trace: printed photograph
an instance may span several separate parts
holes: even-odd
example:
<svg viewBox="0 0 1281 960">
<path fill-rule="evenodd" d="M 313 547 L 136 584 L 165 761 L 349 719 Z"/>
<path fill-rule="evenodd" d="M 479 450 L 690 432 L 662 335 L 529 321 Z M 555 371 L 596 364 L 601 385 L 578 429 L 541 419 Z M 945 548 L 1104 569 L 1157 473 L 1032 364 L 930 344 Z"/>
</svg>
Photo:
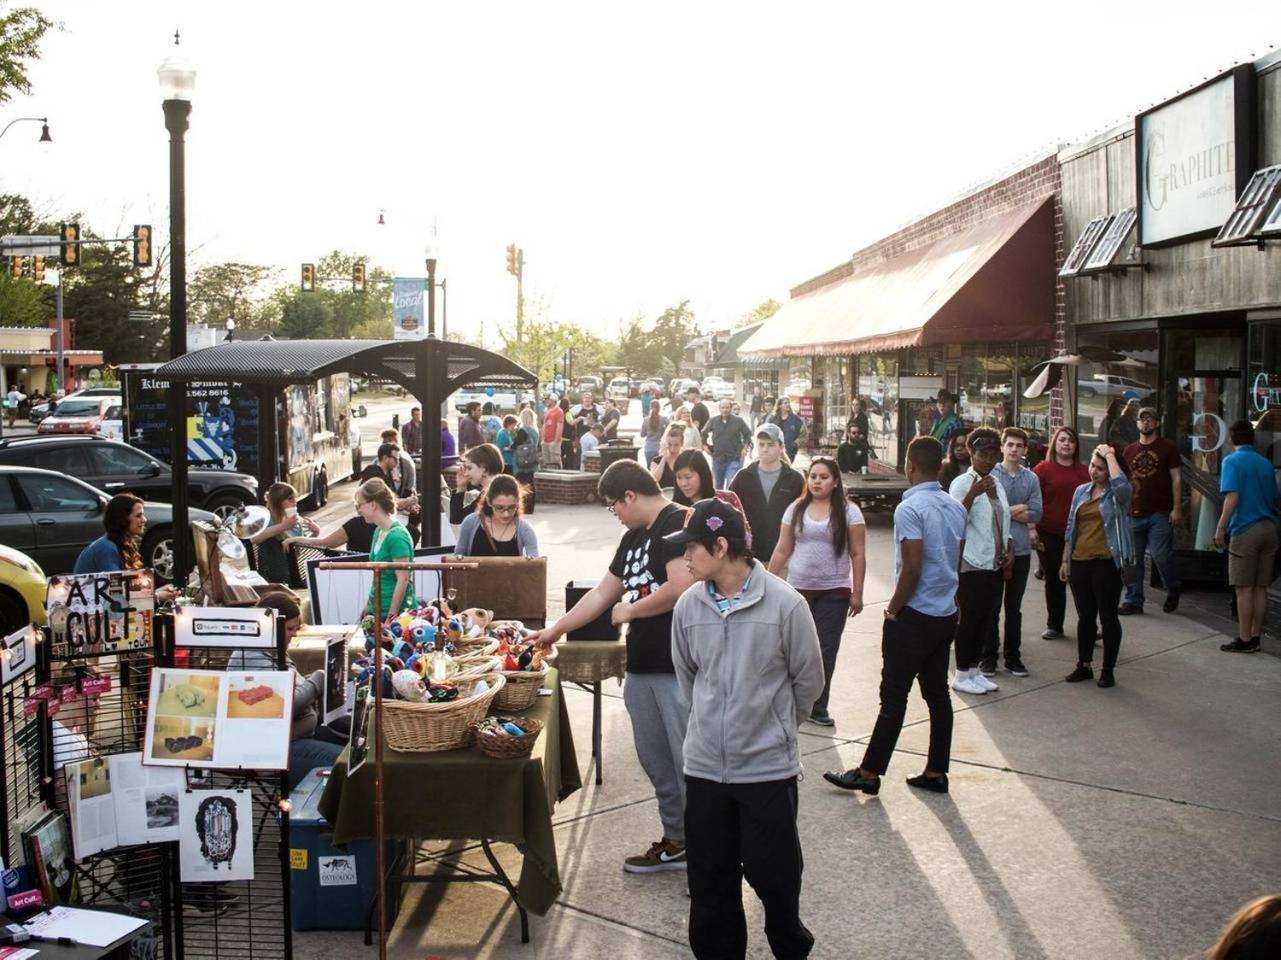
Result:
<svg viewBox="0 0 1281 960">
<path fill-rule="evenodd" d="M 214 718 L 216 712 L 220 677 L 197 674 L 167 673 L 161 679 L 160 694 L 154 711 L 157 715 L 183 718 L 188 717 Z"/>
<path fill-rule="evenodd" d="M 145 797 L 146 825 L 149 830 L 177 827 L 179 814 L 179 800 L 177 791 L 164 789 L 158 790 L 148 790 Z"/>
<path fill-rule="evenodd" d="M 152 748 L 152 759 L 168 761 L 211 761 L 213 757 L 215 723 L 209 719 L 186 719 L 178 717 L 158 716 L 155 720 L 155 726 Z"/>
<path fill-rule="evenodd" d="M 286 691 L 285 684 L 292 682 L 291 675 L 254 674 L 232 675 L 229 681 L 229 692 L 227 704 L 227 717 L 233 719 L 285 719 Z"/>
<path fill-rule="evenodd" d="M 111 787 L 108 764 L 101 760 L 92 760 L 79 763 L 77 773 L 79 780 L 80 799 L 83 801 L 110 794 Z"/>
</svg>

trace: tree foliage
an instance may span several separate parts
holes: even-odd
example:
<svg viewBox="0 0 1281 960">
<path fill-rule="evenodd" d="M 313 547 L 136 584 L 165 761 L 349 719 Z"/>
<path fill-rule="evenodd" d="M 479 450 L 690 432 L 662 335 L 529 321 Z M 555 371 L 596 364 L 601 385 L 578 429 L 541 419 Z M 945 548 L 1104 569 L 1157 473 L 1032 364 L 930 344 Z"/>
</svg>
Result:
<svg viewBox="0 0 1281 960">
<path fill-rule="evenodd" d="M 201 267 L 195 271 L 187 286 L 189 324 L 204 324 L 221 329 L 228 319 L 234 319 L 239 328 L 272 328 L 279 313 L 270 306 L 270 296 L 265 287 L 279 272 L 275 268 L 244 263 L 228 262 Z"/>
<path fill-rule="evenodd" d="M 279 328 L 281 333 L 289 339 L 328 339 L 334 337 L 334 311 L 331 305 L 314 295 L 298 295 L 283 305 Z"/>
<path fill-rule="evenodd" d="M 279 332 L 292 339 L 350 338 L 392 339 L 392 305 L 391 276 L 385 269 L 376 267 L 367 270 L 365 292 L 355 292 L 350 283 L 354 263 L 368 259 L 357 253 L 334 251 L 317 261 L 317 285 L 314 291 L 303 293 L 297 285 L 283 286 L 277 289 L 267 303 L 279 315 Z"/>
<path fill-rule="evenodd" d="M 540 382 L 549 382 L 557 372 L 562 370 L 562 358 L 572 350 L 572 369 L 575 374 L 596 373 L 600 367 L 610 365 L 616 350 L 615 345 L 574 324 L 560 322 L 549 317 L 546 305 L 540 302 L 527 309 L 523 324 L 522 336 L 517 340 L 514 330 L 499 329 L 503 343 L 502 354 L 533 372 Z"/>
<path fill-rule="evenodd" d="M 779 311 L 783 304 L 771 297 L 741 316 L 735 324 L 734 329 L 742 329 L 767 320 Z"/>
<path fill-rule="evenodd" d="M 693 311 L 686 300 L 673 307 L 668 308 L 650 325 L 641 317 L 634 318 L 624 329 L 619 341 L 618 363 L 631 368 L 637 376 L 659 376 L 667 369 L 679 370 L 686 343 L 698 335 Z"/>
<path fill-rule="evenodd" d="M 64 316 L 75 319 L 75 344 L 78 349 L 101 349 L 108 364 L 160 361 L 169 357 L 167 303 L 157 292 L 160 286 L 153 282 L 153 270 L 144 271 L 133 265 L 131 251 L 124 245 L 105 246 L 89 243 L 81 248 L 81 266 L 63 272 Z M 93 239 L 92 231 L 82 227 L 82 237 Z"/>
<path fill-rule="evenodd" d="M 29 62 L 39 58 L 39 44 L 45 33 L 54 24 L 33 7 L 17 7 L 6 13 L 4 0 L 0 0 L 0 104 L 10 101 L 15 93 L 26 95 L 32 91 L 27 74 Z"/>
</svg>

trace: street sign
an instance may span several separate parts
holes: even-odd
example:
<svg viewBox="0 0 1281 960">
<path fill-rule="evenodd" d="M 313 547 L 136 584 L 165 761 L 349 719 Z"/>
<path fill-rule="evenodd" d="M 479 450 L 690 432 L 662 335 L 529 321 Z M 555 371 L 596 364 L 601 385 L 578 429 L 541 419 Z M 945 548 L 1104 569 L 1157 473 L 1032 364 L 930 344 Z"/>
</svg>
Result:
<svg viewBox="0 0 1281 960">
<path fill-rule="evenodd" d="M 26 256 L 61 257 L 61 238 L 57 235 L 5 235 L 0 238 L 0 255 L 9 256 L 15 255 Z"/>
</svg>

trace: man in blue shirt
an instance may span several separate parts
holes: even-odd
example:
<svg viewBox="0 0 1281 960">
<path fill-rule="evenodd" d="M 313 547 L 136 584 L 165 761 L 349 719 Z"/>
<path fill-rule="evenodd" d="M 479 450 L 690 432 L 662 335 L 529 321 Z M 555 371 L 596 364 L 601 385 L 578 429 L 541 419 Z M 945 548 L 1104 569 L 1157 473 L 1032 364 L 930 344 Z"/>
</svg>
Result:
<svg viewBox="0 0 1281 960">
<path fill-rule="evenodd" d="M 938 478 L 944 447 L 932 437 L 917 437 L 908 447 L 904 472 L 910 485 L 894 514 L 896 569 L 896 587 L 885 609 L 882 648 L 884 656 L 880 713 L 860 767 L 842 772 L 826 771 L 823 778 L 841 788 L 877 794 L 903 725 L 907 700 L 913 683 L 918 680 L 929 711 L 930 727 L 929 749 L 924 774 L 906 779 L 909 785 L 934 792 L 947 793 L 953 717 L 947 678 L 951 642 L 956 624 L 958 574 L 968 517 L 964 507 L 940 488 Z"/>
<path fill-rule="evenodd" d="M 1273 465 L 1253 448 L 1254 430 L 1249 420 L 1241 419 L 1230 425 L 1229 437 L 1236 450 L 1222 461 L 1220 491 L 1225 497 L 1214 540 L 1216 544 L 1229 549 L 1229 581 L 1236 593 L 1240 636 L 1219 648 L 1225 652 L 1253 653 L 1259 649 L 1263 621 L 1267 606 L 1267 588 L 1272 579 L 1274 562 L 1278 548 L 1278 536 L 1274 519 L 1274 505 L 1278 501 Z"/>
</svg>

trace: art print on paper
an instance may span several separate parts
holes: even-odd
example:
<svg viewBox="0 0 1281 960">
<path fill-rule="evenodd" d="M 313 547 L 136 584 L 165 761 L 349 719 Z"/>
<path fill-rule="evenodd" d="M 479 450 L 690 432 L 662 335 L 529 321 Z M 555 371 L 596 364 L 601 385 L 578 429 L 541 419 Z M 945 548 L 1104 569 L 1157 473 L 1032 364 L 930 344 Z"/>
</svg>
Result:
<svg viewBox="0 0 1281 960">
<path fill-rule="evenodd" d="M 256 769 L 287 769 L 293 698 L 293 679 L 290 671 L 216 671 L 157 668 L 152 674 L 143 762 L 147 764 Z"/>
<path fill-rule="evenodd" d="M 181 792 L 179 800 L 179 849 L 181 882 L 217 882 L 253 879 L 253 810 L 250 794 L 244 790 L 195 790 Z"/>
</svg>

